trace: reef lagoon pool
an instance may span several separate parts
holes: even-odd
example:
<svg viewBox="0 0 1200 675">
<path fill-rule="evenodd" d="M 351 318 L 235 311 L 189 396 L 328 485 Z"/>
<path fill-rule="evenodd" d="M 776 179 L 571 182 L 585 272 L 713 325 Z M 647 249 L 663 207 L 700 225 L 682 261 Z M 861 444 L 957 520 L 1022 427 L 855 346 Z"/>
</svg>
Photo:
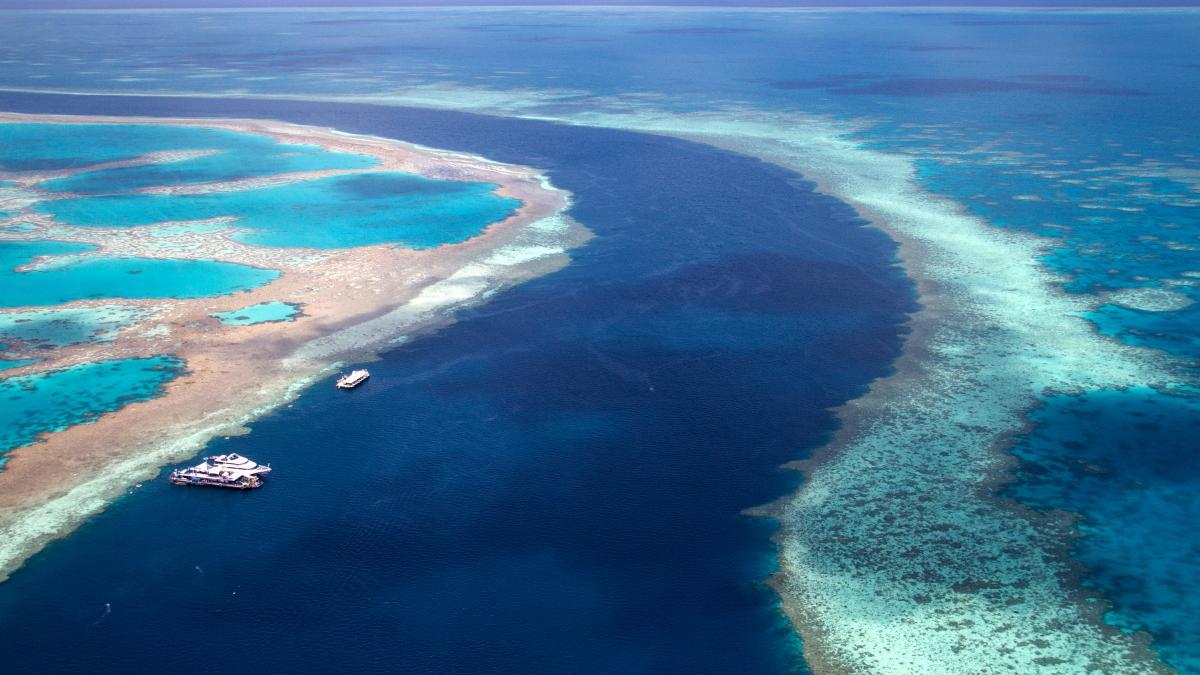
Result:
<svg viewBox="0 0 1200 675">
<path fill-rule="evenodd" d="M 240 309 L 216 313 L 211 315 L 227 325 L 249 325 L 273 322 L 291 322 L 303 311 L 295 304 L 277 301 L 273 301 L 249 306 Z"/>
<path fill-rule="evenodd" d="M 244 228 L 233 237 L 250 245 L 289 248 L 344 248 L 392 242 L 407 248 L 426 248 L 462 241 L 481 232 L 485 227 L 510 215 L 520 203 L 516 200 L 491 194 L 495 185 L 434 180 L 411 174 L 389 172 L 343 175 L 254 189 L 194 194 L 124 194 L 46 201 L 35 208 L 69 225 L 108 228 L 138 226 L 164 222 L 237 217 L 236 227 Z"/>
<path fill-rule="evenodd" d="M 102 168 L 48 181 L 43 186 L 54 191 L 91 194 L 130 190 L 154 186 L 214 182 L 300 171 L 370 168 L 377 163 L 373 158 L 361 155 L 330 152 L 318 146 L 283 144 L 268 136 L 213 128 L 146 124 L 76 124 L 8 122 L 0 124 L 0 171 L 50 171 L 85 168 L 104 163 L 137 161 L 152 153 L 174 153 L 161 163 Z"/>
<path fill-rule="evenodd" d="M 38 435 L 89 421 L 104 413 L 119 409 L 128 403 L 153 397 L 162 394 L 162 386 L 182 372 L 183 362 L 168 355 L 136 359 L 125 359 L 86 363 L 54 371 L 23 376 L 17 375 L 0 381 L 0 453 L 34 442 Z M 0 455 L 0 466 L 6 460 Z"/>
<path fill-rule="evenodd" d="M 51 241 L 2 241 L 0 245 L 0 283 L 5 291 L 0 300 L 0 307 L 47 306 L 82 300 L 109 298 L 192 298 L 227 294 L 253 289 L 279 277 L 279 272 L 233 263 L 205 260 L 94 256 L 75 257 L 96 247 L 90 245 Z M 31 269 L 17 270 L 20 266 L 28 265 L 41 256 L 65 256 L 51 262 L 41 263 Z"/>
<path fill-rule="evenodd" d="M 0 340 L 15 341 L 36 345 L 41 348 L 54 348 L 89 342 L 110 341 L 119 330 L 130 326 L 145 316 L 146 310 L 137 306 L 113 304 L 87 307 L 55 308 L 0 312 Z"/>
</svg>

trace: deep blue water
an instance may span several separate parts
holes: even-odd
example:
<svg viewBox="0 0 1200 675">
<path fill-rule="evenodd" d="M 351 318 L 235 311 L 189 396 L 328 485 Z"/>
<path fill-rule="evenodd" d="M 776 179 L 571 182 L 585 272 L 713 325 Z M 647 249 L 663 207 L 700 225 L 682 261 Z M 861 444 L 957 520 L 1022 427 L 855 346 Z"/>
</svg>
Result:
<svg viewBox="0 0 1200 675">
<path fill-rule="evenodd" d="M 277 468 L 267 487 L 247 495 L 173 488 L 160 480 L 139 487 L 65 541 L 53 544 L 0 587 L 0 650 L 10 671 L 212 671 L 213 663 L 190 658 L 188 646 L 252 644 L 222 670 L 427 672 L 785 672 L 799 669 L 798 641 L 762 581 L 773 570 L 772 524 L 739 513 L 790 491 L 800 478 L 778 467 L 826 440 L 835 423 L 827 409 L 861 393 L 896 357 L 903 316 L 914 307 L 911 286 L 894 265 L 894 244 L 794 174 L 761 162 L 692 143 L 631 133 L 450 113 L 348 105 L 170 99 L 76 98 L 2 94 L 0 109 L 134 114 L 266 116 L 400 138 L 545 168 L 555 183 L 575 193 L 574 215 L 597 234 L 563 270 L 504 292 L 433 337 L 420 339 L 372 364 L 370 383 L 347 394 L 323 382 L 288 408 L 257 423 L 251 436 L 210 444 L 213 451 L 237 450 Z"/>
</svg>

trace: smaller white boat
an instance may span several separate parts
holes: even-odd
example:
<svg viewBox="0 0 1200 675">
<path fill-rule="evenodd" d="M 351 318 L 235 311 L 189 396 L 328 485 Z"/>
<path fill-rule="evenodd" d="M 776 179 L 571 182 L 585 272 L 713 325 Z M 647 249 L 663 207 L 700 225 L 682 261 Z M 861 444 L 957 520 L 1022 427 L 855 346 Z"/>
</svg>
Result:
<svg viewBox="0 0 1200 675">
<path fill-rule="evenodd" d="M 368 371 L 364 369 L 355 370 L 348 374 L 340 376 L 336 383 L 337 388 L 344 389 L 351 389 L 356 387 L 368 379 L 370 375 Z"/>
</svg>

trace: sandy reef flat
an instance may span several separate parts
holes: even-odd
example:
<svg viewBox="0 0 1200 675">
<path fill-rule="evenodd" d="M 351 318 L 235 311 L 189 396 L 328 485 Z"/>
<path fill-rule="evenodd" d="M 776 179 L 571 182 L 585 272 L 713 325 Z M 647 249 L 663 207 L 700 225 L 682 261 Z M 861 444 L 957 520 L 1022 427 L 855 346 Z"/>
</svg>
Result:
<svg viewBox="0 0 1200 675">
<path fill-rule="evenodd" d="M 290 173 L 246 180 L 148 189 L 144 192 L 211 192 L 249 188 L 342 174 L 399 171 L 441 180 L 495 183 L 495 194 L 520 200 L 516 212 L 464 242 L 416 251 L 383 244 L 344 249 L 290 249 L 249 246 L 232 238 L 239 225 L 231 218 L 127 228 L 70 227 L 38 213 L 22 213 L 19 220 L 30 225 L 0 231 L 0 241 L 54 240 L 92 244 L 98 248 L 80 255 L 213 260 L 278 270 L 280 278 L 250 291 L 192 299 L 120 299 L 75 301 L 59 307 L 77 309 L 115 305 L 137 308 L 139 320 L 104 338 L 35 352 L 41 362 L 7 370 L 5 376 L 38 373 L 94 361 L 170 354 L 184 361 L 186 370 L 166 385 L 163 396 L 127 405 L 92 422 L 45 435 L 36 443 L 12 451 L 0 477 L 0 576 L 8 575 L 48 541 L 63 536 L 133 484 L 153 477 L 161 466 L 192 457 L 214 436 L 244 433 L 246 423 L 288 401 L 341 362 L 372 357 L 399 338 L 430 330 L 449 321 L 453 310 L 483 300 L 494 291 L 558 269 L 569 261 L 565 251 L 586 241 L 589 232 L 565 215 L 571 199 L 533 168 L 500 164 L 477 156 L 435 150 L 392 140 L 266 120 L 180 119 L 0 114 L 0 122 L 149 124 L 208 127 L 273 137 L 280 143 L 318 145 L 329 151 L 368 155 L 379 160 L 374 168 Z M 57 197 L 37 189 L 39 182 L 97 168 L 177 161 L 196 154 L 158 153 L 133 160 L 67 171 L 15 172 L 1 175 L 17 190 L 30 193 L 28 203 Z M 304 309 L 293 321 L 230 326 L 212 315 L 270 302 L 287 302 Z M 25 355 L 19 342 L 8 351 L 17 358 Z"/>
</svg>

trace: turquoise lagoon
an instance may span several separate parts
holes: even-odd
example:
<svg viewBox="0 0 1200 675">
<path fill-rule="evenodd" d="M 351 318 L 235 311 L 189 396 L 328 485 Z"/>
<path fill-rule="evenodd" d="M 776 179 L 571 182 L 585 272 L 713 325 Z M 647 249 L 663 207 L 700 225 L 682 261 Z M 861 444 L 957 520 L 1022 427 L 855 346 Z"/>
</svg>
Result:
<svg viewBox="0 0 1200 675">
<path fill-rule="evenodd" d="M 293 322 L 294 318 L 302 313 L 297 304 L 274 301 L 253 305 L 232 311 L 216 313 L 210 316 L 220 319 L 221 323 L 232 325 L 250 325 L 262 323 L 281 322 Z"/>
<path fill-rule="evenodd" d="M 4 289 L 0 307 L 39 306 L 55 305 L 78 300 L 105 298 L 191 298 L 226 294 L 253 289 L 278 278 L 279 272 L 238 264 L 206 260 L 162 259 L 123 257 L 68 258 L 27 271 L 15 270 L 41 256 L 76 254 L 95 249 L 90 245 L 55 241 L 17 242 L 0 242 L 0 288 Z"/>
<path fill-rule="evenodd" d="M 159 185 L 185 184 L 236 179 L 297 171 L 368 168 L 378 163 L 374 158 L 362 155 L 329 152 L 318 146 L 282 144 L 271 137 L 213 128 L 156 125 L 21 123 L 0 124 L 0 171 L 51 170 L 81 168 L 104 162 L 130 160 L 152 152 L 175 151 L 217 151 L 200 157 L 159 164 L 96 170 L 46 182 L 43 186 L 53 190 L 80 193 L 98 193 L 129 190 Z"/>
<path fill-rule="evenodd" d="M 147 358 L 113 360 L 82 364 L 55 371 L 7 378 L 0 382 L 0 453 L 34 442 L 40 434 L 64 429 L 73 425 L 91 421 L 103 413 L 114 411 L 131 402 L 153 398 L 162 393 L 162 386 L 182 372 L 183 362 L 171 356 L 156 356 Z"/>
<path fill-rule="evenodd" d="M 119 330 L 133 324 L 145 316 L 146 310 L 131 305 L 105 305 L 96 307 L 53 308 L 11 312 L 0 312 L 0 339 L 14 340 L 44 348 L 53 348 L 88 342 L 111 341 Z"/>
<path fill-rule="evenodd" d="M 119 194 L 42 202 L 36 209 L 70 225 L 113 228 L 234 216 L 245 230 L 234 237 L 247 244 L 270 247 L 345 248 L 393 242 L 410 248 L 429 248 L 470 238 L 515 211 L 520 201 L 492 194 L 495 185 L 434 180 L 410 174 L 389 172 L 337 176 L 255 189 L 192 195 Z"/>
<path fill-rule="evenodd" d="M 20 233 L 32 231 L 37 229 L 37 226 L 29 223 L 19 222 L 10 225 L 0 226 L 0 232 Z"/>
<path fill-rule="evenodd" d="M 9 345 L 0 343 L 0 371 L 12 369 L 39 362 L 37 359 L 9 359 L 4 357 L 2 352 L 9 347 Z"/>
</svg>

